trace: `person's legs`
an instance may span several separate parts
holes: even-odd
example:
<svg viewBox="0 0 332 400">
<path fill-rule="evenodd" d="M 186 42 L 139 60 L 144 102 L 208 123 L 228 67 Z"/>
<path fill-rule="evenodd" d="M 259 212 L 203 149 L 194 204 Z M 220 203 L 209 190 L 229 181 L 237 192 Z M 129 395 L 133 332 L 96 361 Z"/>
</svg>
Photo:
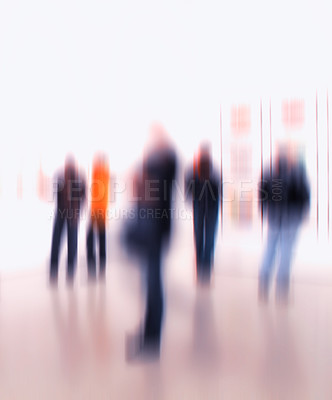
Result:
<svg viewBox="0 0 332 400">
<path fill-rule="evenodd" d="M 101 222 L 98 226 L 99 240 L 99 254 L 100 270 L 99 275 L 101 279 L 105 279 L 106 267 L 106 231 L 105 222 Z"/>
<path fill-rule="evenodd" d="M 272 271 L 278 242 L 280 239 L 280 227 L 276 225 L 269 224 L 268 229 L 267 243 L 263 258 L 263 260 L 259 276 L 259 296 L 261 300 L 267 300 Z"/>
<path fill-rule="evenodd" d="M 94 231 L 92 222 L 90 222 L 90 223 L 87 234 L 87 254 L 88 274 L 88 278 L 91 279 L 95 279 L 96 277 L 96 263 L 95 252 L 94 235 Z"/>
<path fill-rule="evenodd" d="M 298 231 L 299 224 L 296 222 L 287 221 L 285 225 L 282 228 L 281 232 L 280 245 L 281 255 L 280 259 L 280 263 L 277 274 L 276 287 L 276 293 L 277 299 L 284 300 L 288 300 L 289 287 L 290 275 L 291 261 L 294 247 Z"/>
<path fill-rule="evenodd" d="M 73 283 L 77 253 L 77 239 L 78 229 L 77 222 L 73 222 L 71 219 L 67 219 L 67 224 L 68 242 L 67 240 L 68 248 L 68 254 L 67 275 L 67 279 L 68 283 Z"/>
<path fill-rule="evenodd" d="M 50 268 L 50 278 L 51 282 L 55 283 L 57 282 L 58 274 L 58 262 L 59 254 L 61 239 L 64 223 L 64 217 L 63 219 L 58 211 L 55 218 L 55 219 L 52 238 L 51 257 Z"/>
<path fill-rule="evenodd" d="M 148 250 L 147 283 L 147 300 L 143 339 L 143 346 L 148 350 L 159 352 L 161 335 L 161 329 L 163 310 L 163 298 L 161 272 L 161 239 L 157 237 L 155 241 L 151 242 L 151 246 Z"/>
<path fill-rule="evenodd" d="M 218 209 L 213 203 L 207 211 L 205 220 L 205 224 L 204 228 L 205 232 L 205 244 L 204 248 L 203 261 L 204 273 L 208 281 L 210 280 L 214 252 L 215 236 L 217 223 Z"/>
<path fill-rule="evenodd" d="M 197 277 L 199 280 L 201 275 L 203 266 L 204 236 L 204 210 L 202 210 L 198 201 L 194 201 L 193 207 L 194 227 L 195 248 L 196 250 L 196 267 Z"/>
<path fill-rule="evenodd" d="M 161 331 L 163 312 L 163 296 L 161 272 L 161 264 L 162 236 L 160 227 L 155 220 L 148 220 L 144 231 L 146 236 L 144 239 L 145 244 L 144 255 L 146 262 L 146 272 L 145 277 L 146 303 L 145 314 L 142 329 L 138 334 L 128 336 L 126 346 L 126 356 L 128 361 L 141 360 L 154 360 L 159 358 L 160 352 Z"/>
</svg>

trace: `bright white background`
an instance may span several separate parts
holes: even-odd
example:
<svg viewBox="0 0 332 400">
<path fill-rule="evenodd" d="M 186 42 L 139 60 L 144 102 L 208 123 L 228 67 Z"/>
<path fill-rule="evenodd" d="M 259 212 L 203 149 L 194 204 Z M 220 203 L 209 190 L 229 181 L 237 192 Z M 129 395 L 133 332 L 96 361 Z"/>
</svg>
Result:
<svg viewBox="0 0 332 400">
<path fill-rule="evenodd" d="M 2 0 L 0 4 L 0 104 L 1 158 L 6 163 L 23 154 L 33 159 L 36 153 L 42 153 L 50 170 L 62 163 L 59 157 L 68 149 L 73 149 L 82 158 L 88 158 L 95 148 L 106 146 L 115 170 L 124 169 L 142 146 L 151 120 L 160 120 L 176 139 L 183 152 L 191 154 L 201 137 L 219 137 L 219 104 L 223 102 L 240 101 L 246 96 L 267 96 L 296 94 L 298 90 L 326 90 L 331 82 L 332 61 L 330 54 L 332 32 L 329 1 L 204 1 L 81 1 Z"/>
<path fill-rule="evenodd" d="M 24 173 L 33 187 L 40 160 L 47 174 L 51 176 L 62 163 L 67 151 L 74 151 L 81 165 L 87 166 L 95 150 L 102 148 L 109 153 L 111 169 L 116 173 L 122 173 L 138 159 L 146 139 L 150 123 L 156 120 L 161 122 L 170 133 L 185 161 L 189 160 L 201 140 L 208 138 L 212 141 L 214 157 L 220 160 L 219 107 L 250 100 L 256 109 L 261 97 L 265 105 L 271 99 L 302 95 L 312 105 L 316 90 L 322 99 L 332 84 L 332 75 L 330 2 L 324 1 L 204 1 L 175 0 L 161 1 L 144 1 L 2 0 L 0 4 L 0 186 L 2 198 L 9 198 L 4 212 L 9 220 L 15 211 L 12 200 L 16 195 L 16 178 L 18 173 Z"/>
</svg>

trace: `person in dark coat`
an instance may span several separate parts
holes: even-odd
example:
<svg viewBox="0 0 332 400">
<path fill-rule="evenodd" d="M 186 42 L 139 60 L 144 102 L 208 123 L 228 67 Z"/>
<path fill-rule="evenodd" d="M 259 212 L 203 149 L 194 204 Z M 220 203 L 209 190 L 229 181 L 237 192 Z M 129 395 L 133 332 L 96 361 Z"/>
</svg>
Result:
<svg viewBox="0 0 332 400">
<path fill-rule="evenodd" d="M 276 295 L 278 300 L 287 302 L 289 292 L 289 288 L 291 261 L 293 251 L 301 224 L 308 212 L 310 203 L 310 190 L 305 169 L 304 164 L 291 154 L 290 149 L 281 148 L 272 167 L 272 171 L 266 169 L 263 174 L 263 178 L 260 185 L 259 195 L 263 216 L 267 218 L 268 223 L 267 242 L 263 258 L 259 276 L 259 299 L 264 302 L 267 301 L 273 267 L 277 251 L 279 251 L 279 264 L 276 281 Z"/>
<path fill-rule="evenodd" d="M 138 355 L 145 355 L 159 358 L 160 351 L 162 324 L 164 309 L 164 303 L 162 269 L 162 259 L 164 250 L 170 239 L 172 223 L 172 188 L 176 173 L 176 157 L 175 152 L 162 131 L 157 130 L 154 145 L 149 149 L 143 162 L 141 177 L 138 191 L 140 199 L 137 206 L 138 225 L 141 238 L 140 239 L 141 257 L 146 268 L 146 309 L 142 332 L 135 337 L 136 343 L 132 346 L 127 355 L 129 359 L 134 358 Z"/>
<path fill-rule="evenodd" d="M 221 187 L 220 183 L 221 181 L 217 173 L 213 169 L 209 146 L 205 145 L 200 148 L 198 156 L 193 163 L 193 170 L 186 177 L 186 190 L 190 195 L 192 199 L 194 223 L 194 234 L 196 254 L 196 265 L 197 279 L 199 283 L 210 283 L 214 255 L 215 239 L 219 208 Z"/>
<path fill-rule="evenodd" d="M 56 284 L 58 279 L 58 263 L 61 238 L 65 225 L 67 229 L 67 245 L 68 249 L 67 270 L 67 282 L 73 284 L 77 254 L 77 246 L 78 226 L 79 222 L 81 205 L 85 198 L 85 182 L 78 172 L 76 164 L 73 158 L 69 157 L 66 161 L 64 171 L 58 176 L 56 184 L 56 190 L 57 198 L 52 239 L 50 271 L 50 278 L 51 284 Z"/>
</svg>

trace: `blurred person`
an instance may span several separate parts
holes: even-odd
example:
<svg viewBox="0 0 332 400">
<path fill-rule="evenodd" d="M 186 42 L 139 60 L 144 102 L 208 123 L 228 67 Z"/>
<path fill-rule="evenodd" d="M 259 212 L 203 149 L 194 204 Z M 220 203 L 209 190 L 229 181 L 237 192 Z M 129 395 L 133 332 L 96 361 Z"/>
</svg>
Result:
<svg viewBox="0 0 332 400">
<path fill-rule="evenodd" d="M 267 217 L 268 226 L 267 241 L 259 276 L 259 298 L 262 302 L 266 302 L 268 298 L 269 289 L 273 267 L 277 251 L 279 251 L 279 265 L 276 280 L 276 297 L 278 301 L 287 303 L 289 291 L 289 284 L 292 253 L 295 245 L 300 226 L 303 220 L 308 213 L 310 201 L 310 190 L 304 164 L 298 158 L 290 146 L 280 146 L 271 171 L 268 169 L 264 171 L 259 190 L 259 195 L 263 216 Z"/>
<path fill-rule="evenodd" d="M 75 160 L 71 157 L 67 157 L 65 164 L 64 171 L 57 177 L 56 186 L 57 198 L 52 240 L 50 270 L 50 278 L 51 284 L 56 284 L 58 280 L 58 263 L 61 240 L 64 227 L 66 224 L 67 232 L 67 248 L 68 252 L 67 265 L 67 283 L 73 284 L 77 254 L 77 241 L 80 212 L 81 205 L 85 198 L 85 183 L 84 179 L 79 172 Z"/>
<path fill-rule="evenodd" d="M 127 357 L 131 359 L 141 355 L 145 355 L 159 358 L 160 352 L 161 332 L 164 307 L 162 275 L 162 255 L 170 238 L 172 213 L 171 207 L 172 191 L 172 184 L 175 177 L 177 164 L 175 152 L 162 128 L 154 126 L 152 141 L 144 159 L 140 177 L 136 176 L 136 193 L 138 194 L 137 211 L 138 232 L 140 237 L 136 236 L 142 259 L 146 267 L 146 308 L 143 329 L 127 347 Z"/>
<path fill-rule="evenodd" d="M 192 171 L 186 175 L 186 193 L 189 193 L 192 201 L 194 222 L 194 234 L 196 254 L 196 266 L 197 282 L 206 284 L 210 283 L 214 253 L 216 229 L 217 225 L 220 199 L 220 191 L 219 191 L 221 179 L 213 169 L 209 145 L 205 144 L 200 147 L 198 156 L 194 158 Z"/>
<path fill-rule="evenodd" d="M 92 171 L 91 194 L 91 213 L 88 231 L 87 232 L 87 252 L 88 274 L 89 279 L 96 279 L 95 237 L 98 235 L 99 247 L 99 265 L 100 263 L 99 276 L 101 279 L 105 279 L 106 267 L 106 220 L 108 200 L 110 175 L 108 161 L 105 155 L 98 154 L 93 163 Z"/>
</svg>

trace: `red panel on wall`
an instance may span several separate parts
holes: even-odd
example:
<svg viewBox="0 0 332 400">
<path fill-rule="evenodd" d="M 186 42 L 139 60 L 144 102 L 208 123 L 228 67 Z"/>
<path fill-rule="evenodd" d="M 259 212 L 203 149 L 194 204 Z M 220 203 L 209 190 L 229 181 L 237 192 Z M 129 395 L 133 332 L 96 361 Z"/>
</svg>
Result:
<svg viewBox="0 0 332 400">
<path fill-rule="evenodd" d="M 302 127 L 304 123 L 304 100 L 293 100 L 289 101 L 284 101 L 282 104 L 282 120 L 285 127 L 293 129 L 297 129 Z"/>
<path fill-rule="evenodd" d="M 239 106 L 233 106 L 231 110 L 231 128 L 232 134 L 237 135 L 235 136 L 243 135 L 249 133 L 251 126 L 250 110 L 250 106 L 246 105 L 241 105 Z"/>
</svg>

